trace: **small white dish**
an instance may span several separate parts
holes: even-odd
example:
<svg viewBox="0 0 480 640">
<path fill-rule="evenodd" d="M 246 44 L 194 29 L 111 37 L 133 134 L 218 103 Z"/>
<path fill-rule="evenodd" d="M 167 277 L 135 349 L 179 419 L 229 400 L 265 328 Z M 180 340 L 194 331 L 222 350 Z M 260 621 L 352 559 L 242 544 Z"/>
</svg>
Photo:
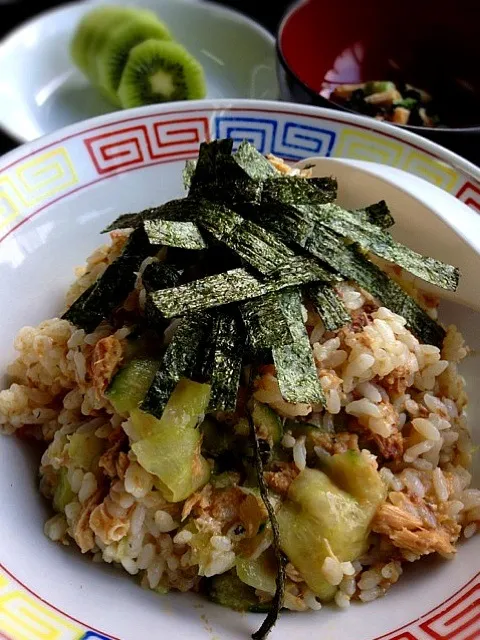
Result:
<svg viewBox="0 0 480 640">
<path fill-rule="evenodd" d="M 140 5 L 156 12 L 168 26 L 176 40 L 187 48 L 201 63 L 205 69 L 208 99 L 229 98 L 242 98 L 274 100 L 278 98 L 274 38 L 267 30 L 246 16 L 217 4 L 194 0 L 89 0 L 74 3 L 42 13 L 12 31 L 0 44 L 0 126 L 12 137 L 21 142 L 30 141 L 68 125 L 93 117 L 118 110 L 93 87 L 71 61 L 69 50 L 71 37 L 81 17 L 95 5 L 114 4 Z"/>
<path fill-rule="evenodd" d="M 343 162 L 326 165 L 322 172 L 338 174 L 342 204 L 357 207 L 385 196 L 395 216 L 397 237 L 417 249 L 447 261 L 454 251 L 465 278 L 479 278 L 478 253 L 471 244 L 478 241 L 479 169 L 422 138 L 373 121 L 367 129 L 361 116 L 281 102 L 219 100 L 156 106 L 111 114 L 69 127 L 45 138 L 20 147 L 0 159 L 0 305 L 3 327 L 0 336 L 0 380 L 14 355 L 13 340 L 20 327 L 58 314 L 75 267 L 83 263 L 87 255 L 106 240 L 98 233 L 118 214 L 150 207 L 183 194 L 181 172 L 186 158 L 196 157 L 200 141 L 229 137 L 236 143 L 247 136 L 263 154 L 274 153 L 293 162 L 321 154 L 353 159 L 369 157 L 373 150 L 384 150 L 385 162 L 429 176 L 465 202 L 454 211 L 452 197 L 442 192 L 434 203 L 423 180 L 424 200 L 411 191 L 413 182 L 395 186 L 394 180 L 371 178 L 371 187 Z M 15 438 L 0 438 L 0 637 L 15 640 L 149 640 L 153 637 L 187 640 L 247 640 L 260 623 L 260 615 L 235 613 L 192 594 L 171 593 L 163 597 L 140 588 L 133 577 L 104 564 L 95 564 L 76 550 L 52 543 L 42 532 L 48 510 L 38 491 L 38 462 L 25 444 Z M 327 606 L 317 613 L 283 613 L 271 636 L 271 640 L 428 640 L 471 640 L 480 638 L 480 534 L 461 544 L 454 561 L 428 559 L 404 568 L 406 575 L 381 599 L 343 611 Z M 480 395 L 477 391 L 480 368 L 480 311 L 465 305 L 467 297 L 442 301 L 441 319 L 458 326 L 474 353 L 461 364 L 470 397 L 469 418 L 475 444 L 479 445 Z M 415 208 L 404 207 L 406 196 L 415 198 Z M 478 487 L 480 467 L 476 458 L 474 485 Z M 350 180 L 346 185 L 341 172 L 349 169 Z"/>
</svg>

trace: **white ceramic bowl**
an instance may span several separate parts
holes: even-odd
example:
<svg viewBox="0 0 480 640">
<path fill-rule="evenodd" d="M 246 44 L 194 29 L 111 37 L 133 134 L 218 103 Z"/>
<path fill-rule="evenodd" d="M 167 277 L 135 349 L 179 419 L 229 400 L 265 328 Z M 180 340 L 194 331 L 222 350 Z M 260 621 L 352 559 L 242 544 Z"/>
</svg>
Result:
<svg viewBox="0 0 480 640">
<path fill-rule="evenodd" d="M 382 161 L 430 179 L 473 208 L 462 206 L 462 217 L 449 218 L 449 203 L 418 201 L 414 211 L 398 205 L 408 199 L 408 185 L 398 190 L 390 176 L 386 182 L 399 233 L 414 247 L 442 257 L 469 250 L 472 264 L 466 263 L 467 278 L 478 271 L 478 256 L 467 236 L 479 233 L 474 207 L 479 207 L 479 171 L 472 165 L 414 136 L 377 123 L 368 124 L 360 117 L 285 103 L 242 101 L 202 101 L 116 113 L 76 125 L 20 148 L 0 159 L 0 305 L 3 329 L 0 338 L 0 371 L 14 355 L 12 341 L 19 328 L 57 314 L 75 266 L 82 264 L 90 251 L 104 241 L 99 234 L 106 222 L 123 212 L 138 210 L 182 194 L 181 171 L 186 158 L 195 157 L 200 141 L 216 137 L 249 138 L 264 153 L 272 152 L 293 161 L 316 155 Z M 131 577 L 106 565 L 93 564 L 74 549 L 57 546 L 42 535 L 48 508 L 37 492 L 36 458 L 27 447 L 14 438 L 0 438 L 0 637 L 16 640 L 59 640 L 100 639 L 142 640 L 172 636 L 184 639 L 230 640 L 246 638 L 259 624 L 259 616 L 237 614 L 188 594 L 158 595 L 142 590 Z M 457 558 L 451 562 L 430 560 L 414 564 L 385 598 L 366 605 L 353 606 L 345 612 L 329 607 L 306 614 L 283 613 L 271 640 L 320 638 L 324 640 L 465 640 L 479 638 L 480 540 L 478 536 L 461 545 Z M 470 417 L 475 439 L 479 441 L 480 398 L 475 391 L 480 369 L 479 312 L 453 301 L 442 303 L 442 318 L 457 323 L 475 352 L 462 367 L 471 393 Z M 342 196 L 357 205 L 369 199 L 359 183 L 358 203 L 353 180 Z"/>
<path fill-rule="evenodd" d="M 276 62 L 273 36 L 260 25 L 245 15 L 216 3 L 194 0 L 90 0 L 70 3 L 37 15 L 11 32 L 0 44 L 0 126 L 12 137 L 22 142 L 32 140 L 68 125 L 119 109 L 103 97 L 72 63 L 69 50 L 71 38 L 78 22 L 94 5 L 117 4 L 138 5 L 153 10 L 168 26 L 174 38 L 200 61 L 205 71 L 208 99 L 229 98 L 278 99 L 279 93 L 275 67 Z"/>
</svg>

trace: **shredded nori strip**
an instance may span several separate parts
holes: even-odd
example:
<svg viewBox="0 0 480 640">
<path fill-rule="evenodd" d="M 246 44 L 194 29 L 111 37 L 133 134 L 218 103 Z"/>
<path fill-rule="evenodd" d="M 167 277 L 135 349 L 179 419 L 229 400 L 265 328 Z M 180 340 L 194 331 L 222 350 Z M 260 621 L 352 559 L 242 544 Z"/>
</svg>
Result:
<svg viewBox="0 0 480 640">
<path fill-rule="evenodd" d="M 351 322 L 351 317 L 339 295 L 331 285 L 327 283 L 318 283 L 307 288 L 307 295 L 314 305 L 322 320 L 327 331 L 336 331 Z"/>
<path fill-rule="evenodd" d="M 290 328 L 282 309 L 280 294 L 274 293 L 244 302 L 239 305 L 243 321 L 247 329 L 249 345 L 250 349 L 254 352 L 270 349 L 276 346 L 281 346 L 293 342 L 293 338 L 290 332 Z"/>
<path fill-rule="evenodd" d="M 195 171 L 196 165 L 196 160 L 188 159 L 185 164 L 184 168 L 182 172 L 182 178 L 184 187 L 187 191 L 190 187 L 192 177 Z"/>
<path fill-rule="evenodd" d="M 196 224 L 191 221 L 167 220 L 158 219 L 154 220 L 148 220 L 143 223 L 144 229 L 151 244 L 158 246 L 167 246 L 195 250 L 199 250 L 207 248 L 207 244 Z"/>
<path fill-rule="evenodd" d="M 290 204 L 323 204 L 332 202 L 336 199 L 337 193 L 337 181 L 333 178 L 326 177 L 322 178 L 306 178 L 295 176 L 286 176 L 279 178 L 272 178 L 264 181 L 262 193 L 262 204 L 279 204 L 277 203 Z"/>
<path fill-rule="evenodd" d="M 383 229 L 389 228 L 394 225 L 394 220 L 385 201 L 383 200 L 365 207 L 362 209 L 357 209 L 352 212 L 357 214 L 359 219 L 365 219 L 366 221 Z"/>
<path fill-rule="evenodd" d="M 364 220 L 355 220 L 350 212 L 346 212 L 336 205 L 328 204 L 318 207 L 319 222 L 351 241 L 357 243 L 363 248 L 384 259 L 395 263 L 415 275 L 430 283 L 446 289 L 453 290 L 457 289 L 459 274 L 456 268 L 430 257 L 425 257 L 406 246 L 393 240 L 389 233 L 384 231 Z M 313 209 L 308 205 L 299 205 L 299 209 Z"/>
<path fill-rule="evenodd" d="M 152 250 L 145 233 L 144 229 L 136 229 L 129 237 L 120 256 L 110 264 L 89 290 L 88 296 L 84 293 L 76 300 L 64 314 L 62 318 L 83 329 L 87 332 L 93 331 L 103 319 L 108 318 L 115 308 L 119 306 L 133 289 L 135 284 L 138 270 L 143 260 L 151 254 Z"/>
<path fill-rule="evenodd" d="M 270 163 L 266 157 L 262 154 L 250 143 L 246 139 L 240 143 L 237 151 L 233 154 L 233 158 L 236 163 L 244 172 L 248 177 L 254 180 L 265 180 L 272 176 L 280 177 L 281 175 L 275 167 Z"/>
<path fill-rule="evenodd" d="M 258 225 L 246 219 L 224 206 L 203 201 L 197 222 L 219 241 L 224 243 L 238 255 L 264 275 L 274 270 L 289 258 L 295 256 L 294 252 L 274 235 Z"/>
<path fill-rule="evenodd" d="M 173 287 L 178 285 L 180 281 L 182 273 L 176 266 L 162 262 L 155 261 L 146 266 L 141 276 L 143 285 L 147 293 L 158 290 Z M 167 321 L 159 313 L 157 309 L 148 296 L 146 296 L 143 312 L 147 325 L 159 335 L 162 335 L 167 325 Z"/>
<path fill-rule="evenodd" d="M 168 318 L 182 315 L 188 312 L 198 311 L 218 306 L 246 300 L 284 289 L 315 281 L 338 282 L 339 278 L 311 260 L 302 256 L 294 256 L 265 278 L 261 280 L 245 269 L 238 268 L 187 283 L 178 287 L 151 293 L 151 299 L 163 317 Z"/>
<path fill-rule="evenodd" d="M 320 383 L 313 356 L 313 352 L 305 326 L 302 309 L 302 299 L 299 290 L 288 290 L 281 295 L 282 310 L 289 325 L 290 332 L 293 338 L 293 342 L 282 346 L 277 346 L 272 349 L 272 353 L 279 385 L 282 396 L 286 401 L 292 403 L 325 404 L 325 397 Z"/>
<path fill-rule="evenodd" d="M 378 267 L 361 254 L 352 246 L 346 246 L 341 238 L 331 230 L 325 228 L 307 243 L 307 250 L 319 259 L 327 262 L 340 273 L 348 279 L 353 281 L 371 294 L 394 312 L 404 317 L 409 327 L 416 336 L 426 344 L 431 344 L 441 347 L 445 334 L 444 329 L 429 316 L 396 282 L 391 279 Z"/>
<path fill-rule="evenodd" d="M 213 318 L 211 336 L 212 344 L 210 350 L 211 367 L 210 374 L 211 394 L 210 398 L 209 411 L 234 411 L 236 407 L 239 382 L 242 368 L 242 364 L 245 345 L 245 333 L 237 311 L 223 309 L 218 311 Z"/>
<path fill-rule="evenodd" d="M 230 139 L 201 144 L 196 168 L 191 178 L 191 183 L 189 195 L 195 197 L 204 197 L 210 200 L 229 205 L 251 202 L 260 203 L 264 179 L 269 176 L 279 175 L 277 171 L 265 157 L 256 150 L 254 146 L 246 141 L 241 143 L 236 153 L 232 154 L 233 143 Z"/>
<path fill-rule="evenodd" d="M 165 406 L 178 381 L 183 377 L 192 377 L 198 362 L 203 355 L 205 342 L 209 332 L 211 319 L 208 314 L 190 314 L 183 318 L 175 331 L 162 359 L 160 366 L 142 403 L 140 408 L 160 419 Z"/>
<path fill-rule="evenodd" d="M 147 293 L 153 291 L 177 286 L 180 280 L 181 273 L 175 266 L 165 262 L 154 261 L 147 265 L 143 271 L 142 276 L 142 281 Z"/>
<path fill-rule="evenodd" d="M 286 574 L 285 570 L 286 562 L 286 558 L 281 550 L 280 541 L 280 532 L 278 523 L 274 509 L 269 499 L 268 491 L 263 472 L 263 466 L 260 447 L 251 413 L 248 409 L 247 414 L 254 455 L 254 463 L 260 495 L 267 510 L 273 536 L 273 540 L 272 544 L 274 551 L 277 566 L 276 587 L 274 597 L 271 604 L 271 608 L 259 629 L 251 636 L 253 640 L 264 640 L 268 635 L 276 623 L 284 601 Z M 250 374 L 249 387 L 251 395 L 253 395 L 253 382 L 256 370 L 255 366 L 252 364 Z"/>
<path fill-rule="evenodd" d="M 101 232 L 104 233 L 119 229 L 135 228 L 139 226 L 144 222 L 148 220 L 169 220 L 190 221 L 195 219 L 198 204 L 194 199 L 186 198 L 179 198 L 167 202 L 157 207 L 148 208 L 137 213 L 130 213 L 121 215 L 112 223 Z"/>
</svg>

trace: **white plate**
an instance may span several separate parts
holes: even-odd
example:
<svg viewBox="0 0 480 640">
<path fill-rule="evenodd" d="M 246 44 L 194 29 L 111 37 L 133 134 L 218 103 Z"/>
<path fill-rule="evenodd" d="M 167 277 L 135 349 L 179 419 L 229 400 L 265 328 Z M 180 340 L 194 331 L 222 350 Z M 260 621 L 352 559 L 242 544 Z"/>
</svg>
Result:
<svg viewBox="0 0 480 640">
<path fill-rule="evenodd" d="M 14 355 L 12 340 L 20 327 L 58 314 L 64 292 L 73 277 L 73 270 L 104 239 L 98 234 L 105 224 L 120 213 L 151 206 L 182 194 L 181 171 L 186 157 L 195 157 L 200 141 L 217 137 L 250 138 L 264 154 L 272 152 L 294 161 L 318 155 L 383 160 L 436 180 L 455 195 L 480 208 L 479 171 L 469 163 L 417 137 L 375 122 L 367 127 L 362 117 L 284 103 L 241 101 L 201 101 L 116 113 L 71 127 L 24 146 L 0 159 L 0 307 L 2 314 L 0 341 L 0 373 Z M 43 525 L 49 510 L 37 491 L 37 463 L 28 448 L 13 438 L 0 437 L 0 635 L 15 640 L 77 640 L 177 638 L 188 640 L 246 640 L 260 622 L 262 616 L 237 614 L 192 595 L 174 593 L 164 597 L 140 589 L 134 578 L 107 565 L 93 564 L 76 550 L 51 543 L 43 534 Z M 276 640 L 472 640 L 480 638 L 480 535 L 461 545 L 455 561 L 428 560 L 414 564 L 383 599 L 343 611 L 325 606 L 319 613 L 283 613 L 270 639 Z M 466 260 L 467 277 L 478 272 L 478 256 L 464 238 L 478 235 L 478 219 L 473 209 L 461 205 L 462 217 L 450 216 L 450 199 L 443 205 L 440 198 L 406 209 L 388 184 L 400 238 L 408 237 L 410 245 L 441 257 L 470 250 L 471 265 Z M 451 300 L 442 305 L 442 319 L 458 324 L 475 353 L 462 366 L 471 396 L 470 418 L 475 440 L 479 444 L 480 396 L 477 391 L 480 368 L 480 313 Z M 368 193 L 357 193 L 353 177 L 341 196 L 356 205 L 368 202 Z M 433 211 L 436 207 L 448 221 L 448 225 Z"/>
<path fill-rule="evenodd" d="M 207 98 L 245 98 L 275 100 L 279 95 L 275 67 L 276 62 L 273 36 L 261 26 L 246 16 L 218 4 L 194 0 L 94 0 L 90 2 L 77 2 L 40 14 L 17 28 L 0 43 L 0 126 L 12 137 L 22 142 L 30 141 L 68 125 L 119 109 L 105 99 L 72 63 L 69 52 L 69 45 L 76 26 L 83 15 L 96 4 L 137 4 L 155 11 L 169 27 L 175 39 L 186 47 L 204 66 L 207 85 Z"/>
</svg>

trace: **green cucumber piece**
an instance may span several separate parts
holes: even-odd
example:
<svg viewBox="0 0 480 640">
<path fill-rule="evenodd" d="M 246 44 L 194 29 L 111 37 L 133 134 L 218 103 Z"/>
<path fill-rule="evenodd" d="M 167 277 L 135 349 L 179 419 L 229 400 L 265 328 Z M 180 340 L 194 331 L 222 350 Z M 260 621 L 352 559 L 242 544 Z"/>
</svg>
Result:
<svg viewBox="0 0 480 640">
<path fill-rule="evenodd" d="M 76 496 L 73 492 L 70 485 L 67 474 L 67 469 L 63 467 L 60 470 L 58 482 L 54 493 L 53 504 L 55 510 L 64 513 L 66 505 L 73 501 Z"/>
<path fill-rule="evenodd" d="M 197 425 L 202 421 L 207 409 L 210 397 L 210 385 L 202 384 L 183 378 L 178 382 L 167 403 L 160 419 L 137 408 L 132 410 L 130 416 L 135 430 L 142 438 L 131 446 L 137 458 L 138 463 L 147 471 L 157 477 L 155 484 L 168 502 L 179 502 L 187 498 L 198 489 L 208 482 L 211 470 L 209 464 L 200 453 L 201 435 Z"/>
<path fill-rule="evenodd" d="M 236 611 L 247 612 L 267 612 L 270 608 L 270 603 L 261 604 L 255 594 L 255 590 L 242 582 L 233 571 L 225 574 L 217 575 L 207 580 L 205 585 L 208 598 L 212 601 L 220 605 L 227 607 Z"/>
<path fill-rule="evenodd" d="M 252 413 L 252 418 L 257 431 L 258 437 L 261 439 L 265 439 L 272 445 L 279 444 L 283 436 L 283 427 L 281 419 L 274 410 L 267 405 L 256 401 Z M 265 431 L 267 434 L 267 438 L 264 438 Z"/>
<path fill-rule="evenodd" d="M 117 373 L 112 381 L 106 394 L 117 413 L 122 414 L 127 414 L 133 409 L 138 407 L 143 400 L 152 382 L 159 365 L 157 360 L 150 358 L 137 358 L 132 360 Z"/>
</svg>

